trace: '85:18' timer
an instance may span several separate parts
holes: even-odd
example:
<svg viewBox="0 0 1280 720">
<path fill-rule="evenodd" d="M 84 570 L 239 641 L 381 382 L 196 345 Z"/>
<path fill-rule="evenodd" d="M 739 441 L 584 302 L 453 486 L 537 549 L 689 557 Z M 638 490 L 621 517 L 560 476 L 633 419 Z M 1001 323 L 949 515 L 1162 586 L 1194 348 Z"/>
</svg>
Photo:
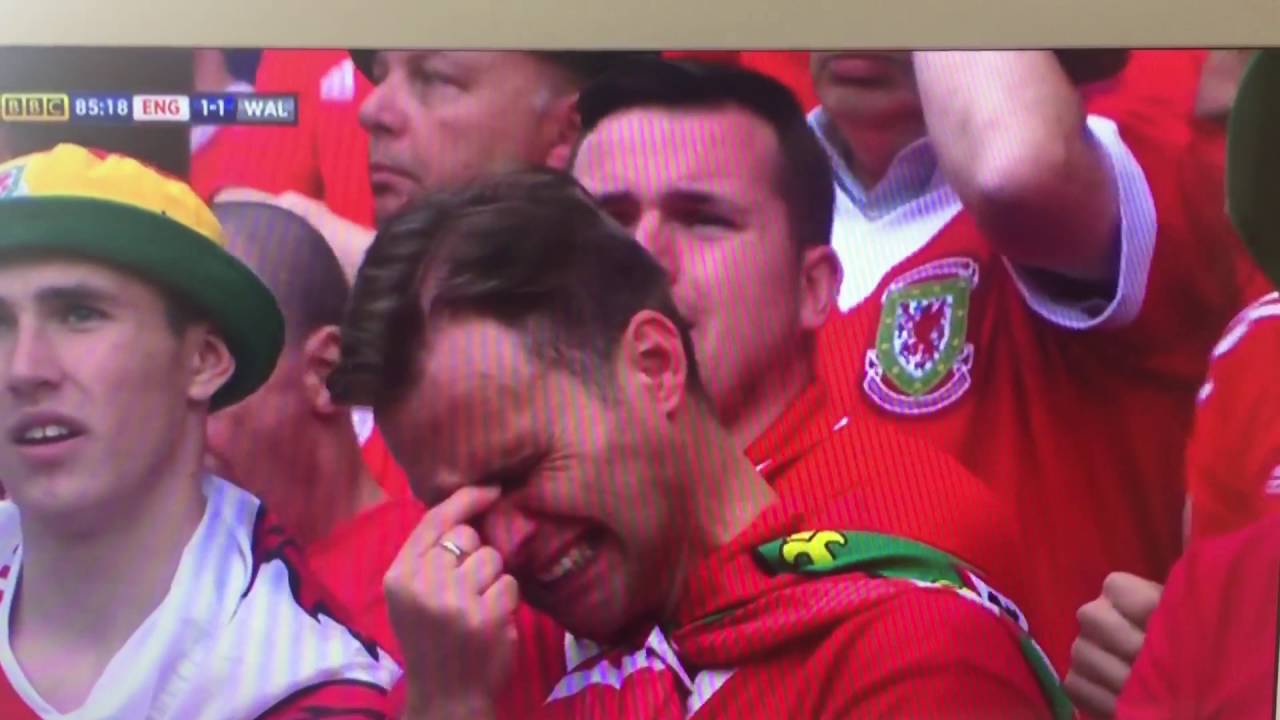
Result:
<svg viewBox="0 0 1280 720">
<path fill-rule="evenodd" d="M 70 99 L 70 117 L 73 122 L 110 123 L 118 122 L 129 123 L 132 119 L 132 104 L 130 95 L 120 94 L 71 94 Z"/>
<path fill-rule="evenodd" d="M 237 116 L 237 102 L 235 94 L 197 94 L 190 96 L 191 123 L 196 125 L 234 123 Z"/>
</svg>

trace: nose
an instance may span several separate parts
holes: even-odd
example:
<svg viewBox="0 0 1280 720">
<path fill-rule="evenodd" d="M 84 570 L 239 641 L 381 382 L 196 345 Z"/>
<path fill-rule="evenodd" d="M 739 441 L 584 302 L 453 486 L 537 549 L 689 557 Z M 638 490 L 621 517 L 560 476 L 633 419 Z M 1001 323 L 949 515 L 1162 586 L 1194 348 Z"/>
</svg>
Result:
<svg viewBox="0 0 1280 720">
<path fill-rule="evenodd" d="M 62 367 L 55 350 L 45 332 L 36 323 L 20 323 L 16 331 L 11 335 L 12 341 L 9 352 L 6 384 L 11 392 L 21 398 L 30 399 L 44 389 L 54 387 L 62 380 Z"/>
<path fill-rule="evenodd" d="M 370 93 L 361 104 L 358 113 L 359 124 L 371 135 L 386 134 L 396 134 L 403 126 L 403 114 L 397 106 L 393 86 L 397 81 L 394 72 L 388 74 L 384 80 L 373 88 Z"/>
<path fill-rule="evenodd" d="M 638 242 L 654 256 L 670 276 L 670 283 L 675 284 L 679 278 L 680 268 L 677 244 L 669 225 L 657 211 L 643 213 L 633 232 Z"/>
<path fill-rule="evenodd" d="M 521 563 L 529 542 L 536 529 L 536 521 L 532 518 L 508 497 L 503 497 L 484 515 L 482 531 L 487 543 L 499 552 L 508 567 Z"/>
</svg>

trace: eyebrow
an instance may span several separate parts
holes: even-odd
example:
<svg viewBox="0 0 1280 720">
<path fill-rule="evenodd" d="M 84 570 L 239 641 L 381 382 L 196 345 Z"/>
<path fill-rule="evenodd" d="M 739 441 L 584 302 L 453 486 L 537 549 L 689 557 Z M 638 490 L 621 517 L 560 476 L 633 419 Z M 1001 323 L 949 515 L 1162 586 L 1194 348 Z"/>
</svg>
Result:
<svg viewBox="0 0 1280 720">
<path fill-rule="evenodd" d="M 114 294 L 100 287 L 84 283 L 75 283 L 69 285 L 55 286 L 42 288 L 35 293 L 36 303 L 42 305 L 64 305 L 80 303 L 87 304 L 112 305 L 118 300 Z M 7 298 L 0 297 L 0 308 L 11 308 L 13 303 Z"/>
<path fill-rule="evenodd" d="M 117 299 L 114 294 L 102 288 L 84 283 L 79 283 L 70 285 L 43 288 L 36 293 L 36 301 L 43 304 L 60 304 L 81 303 L 112 304 Z"/>
<path fill-rule="evenodd" d="M 712 208 L 735 214 L 744 214 L 749 210 L 746 206 L 733 200 L 706 191 L 693 189 L 677 189 L 661 194 L 663 204 L 672 203 L 685 207 Z M 637 202 L 634 193 L 625 189 L 604 191 L 596 195 L 596 202 L 600 205 L 612 205 Z"/>
<path fill-rule="evenodd" d="M 679 189 L 663 195 L 664 201 L 677 203 L 684 206 L 701 207 L 708 207 L 736 214 L 746 213 L 747 208 L 736 201 L 704 191 L 689 189 Z"/>
</svg>

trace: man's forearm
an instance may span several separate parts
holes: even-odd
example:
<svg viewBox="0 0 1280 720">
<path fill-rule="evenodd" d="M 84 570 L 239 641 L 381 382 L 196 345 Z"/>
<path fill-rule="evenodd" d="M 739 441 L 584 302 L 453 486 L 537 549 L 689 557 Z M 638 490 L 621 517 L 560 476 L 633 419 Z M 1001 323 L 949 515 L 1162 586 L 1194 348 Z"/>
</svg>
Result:
<svg viewBox="0 0 1280 720">
<path fill-rule="evenodd" d="M 943 174 L 999 252 L 1015 263 L 1085 280 L 1106 281 L 1113 270 L 1115 231 L 1118 215 L 1115 185 L 1107 158 L 1086 131 L 1084 102 L 1052 51 L 915 52 L 914 64 L 926 126 Z"/>
</svg>

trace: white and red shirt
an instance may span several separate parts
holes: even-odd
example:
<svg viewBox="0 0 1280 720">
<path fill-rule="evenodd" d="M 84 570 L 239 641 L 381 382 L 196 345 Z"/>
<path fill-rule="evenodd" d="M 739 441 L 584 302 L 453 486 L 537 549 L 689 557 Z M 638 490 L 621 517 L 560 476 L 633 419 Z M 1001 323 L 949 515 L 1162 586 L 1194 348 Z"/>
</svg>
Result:
<svg viewBox="0 0 1280 720">
<path fill-rule="evenodd" d="M 395 500 L 408 500 L 414 497 L 408 483 L 407 475 L 395 460 L 374 420 L 372 410 L 362 407 L 351 410 L 352 419 L 364 462 L 388 498 Z"/>
<path fill-rule="evenodd" d="M 1275 366 L 1280 354 L 1280 293 L 1271 292 L 1245 308 L 1230 325 L 1211 355 L 1209 374 L 1199 396 L 1194 428 L 1187 450 L 1187 479 L 1190 508 L 1190 536 L 1192 541 L 1226 534 L 1243 529 L 1269 515 L 1280 514 L 1280 383 L 1275 382 Z"/>
<path fill-rule="evenodd" d="M 8 720 L 117 720 L 124 717 L 151 720 L 238 720 L 325 717 L 387 718 L 393 712 L 387 692 L 402 675 L 399 666 L 384 652 L 333 617 L 328 596 L 317 588 L 299 557 L 297 546 L 273 523 L 255 496 L 211 475 L 203 483 L 208 502 L 204 517 L 185 549 L 168 595 L 108 664 L 82 707 L 69 713 L 58 713 L 32 688 L 12 652 L 9 630 L 15 584 L 22 570 L 22 541 L 17 508 L 11 502 L 0 505 L 0 714 Z"/>
<path fill-rule="evenodd" d="M 1252 290 L 1241 282 L 1245 260 L 1238 245 L 1200 232 L 1223 214 L 1210 189 L 1215 183 L 1162 133 L 1148 133 L 1090 115 L 1087 131 L 1111 164 L 1120 209 L 1118 282 L 1110 296 L 1068 298 L 998 255 L 941 174 L 931 145 L 923 140 L 904 150 L 883 182 L 869 192 L 861 188 L 833 149 L 838 177 L 833 245 L 845 269 L 838 313 L 820 335 L 819 370 L 841 408 L 883 418 L 949 452 L 1010 502 L 1025 529 L 1024 545 L 1030 564 L 1025 606 L 1042 620 L 1039 639 L 1056 666 L 1065 671 L 1071 642 L 1077 634 L 1076 609 L 1095 597 L 1107 572 L 1122 570 L 1161 581 L 1180 554 L 1184 500 L 1183 453 L 1209 350 Z M 820 137 L 827 138 L 825 115 L 819 109 L 810 118 Z"/>
</svg>

